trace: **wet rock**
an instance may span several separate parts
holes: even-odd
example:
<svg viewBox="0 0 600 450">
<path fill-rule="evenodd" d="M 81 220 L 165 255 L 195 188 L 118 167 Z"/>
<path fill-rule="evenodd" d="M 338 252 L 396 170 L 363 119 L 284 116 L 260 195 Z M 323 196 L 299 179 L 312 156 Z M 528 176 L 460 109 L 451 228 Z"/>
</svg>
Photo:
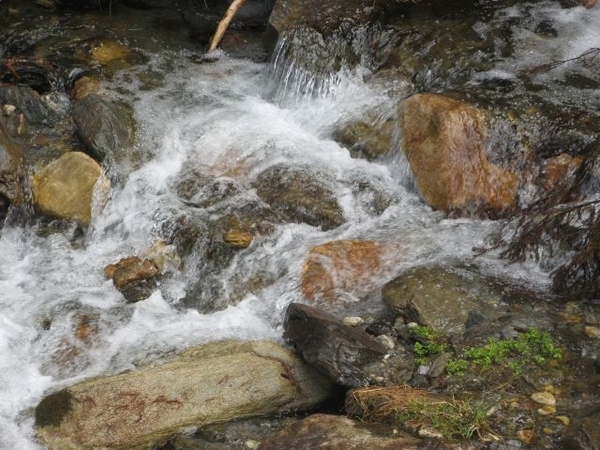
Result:
<svg viewBox="0 0 600 450">
<path fill-rule="evenodd" d="M 21 202 L 23 194 L 23 186 L 21 186 L 21 181 L 23 170 L 23 151 L 11 138 L 6 131 L 1 118 L 0 120 L 0 198 L 3 204 L 0 208 L 0 210 L 4 210 L 8 208 L 8 204 Z"/>
<path fill-rule="evenodd" d="M 81 99 L 85 96 L 98 93 L 100 87 L 100 83 L 97 77 L 90 76 L 82 76 L 76 80 L 73 85 L 72 94 L 73 98 L 77 100 Z"/>
<path fill-rule="evenodd" d="M 371 121 L 363 120 L 357 121 L 346 124 L 334 133 L 334 138 L 344 145 L 348 147 L 352 154 L 363 157 L 369 160 L 373 160 L 388 154 L 392 148 L 396 126 L 395 121 L 390 118 L 386 119 L 381 119 L 377 117 L 373 117 Z"/>
<path fill-rule="evenodd" d="M 436 94 L 416 94 L 402 102 L 400 108 L 400 124 L 402 131 L 402 145 L 420 191 L 427 202 L 436 209 L 466 213 L 488 213 L 501 214 L 510 211 L 515 205 L 520 180 L 519 175 L 491 162 L 486 153 L 486 139 L 488 132 L 488 125 L 484 112 L 470 105 Z"/>
<path fill-rule="evenodd" d="M 22 113 L 28 123 L 39 125 L 41 124 L 49 126 L 53 126 L 60 118 L 59 114 L 47 105 L 36 91 L 29 87 L 25 86 L 0 85 L 0 103 L 12 105 L 16 107 L 15 114 Z"/>
<path fill-rule="evenodd" d="M 277 212 L 291 222 L 304 223 L 327 230 L 335 228 L 343 224 L 345 220 L 342 210 L 336 199 L 335 195 L 324 180 L 326 176 L 305 168 L 277 165 L 266 170 L 258 176 L 254 184 L 258 196 L 267 203 Z"/>
<path fill-rule="evenodd" d="M 153 243 L 149 250 L 145 253 L 144 257 L 152 262 L 161 273 L 173 273 L 181 268 L 182 262 L 180 257 L 174 245 L 169 245 L 165 242 L 160 240 Z"/>
<path fill-rule="evenodd" d="M 216 206 L 220 203 L 231 199 L 243 190 L 236 181 L 227 177 L 214 177 L 206 174 L 199 170 L 195 169 L 184 168 L 178 176 L 178 180 L 175 189 L 179 197 L 188 205 L 200 208 L 208 208 Z"/>
<path fill-rule="evenodd" d="M 564 434 L 562 448 L 566 450 L 600 450 L 600 413 L 597 412 L 587 417 L 573 420 Z"/>
<path fill-rule="evenodd" d="M 382 300 L 396 312 L 408 321 L 414 321 L 426 326 L 449 333 L 463 333 L 472 311 L 483 311 L 487 320 L 494 319 L 500 315 L 499 305 L 502 297 L 500 293 L 487 286 L 485 281 L 474 274 L 462 273 L 443 267 L 419 267 L 408 271 L 385 285 L 382 290 Z"/>
<path fill-rule="evenodd" d="M 337 383 L 343 386 L 354 387 L 362 385 L 367 382 L 370 374 L 366 366 L 381 359 L 387 353 L 387 349 L 370 335 L 361 329 L 347 326 L 334 316 L 309 306 L 293 303 L 287 308 L 284 324 L 284 338 L 291 343 L 307 362 L 315 367 Z"/>
<path fill-rule="evenodd" d="M 549 158 L 543 162 L 542 173 L 541 177 L 543 185 L 545 191 L 549 193 L 556 189 L 560 189 L 570 185 L 569 180 L 572 180 L 575 174 L 583 162 L 583 158 L 579 157 L 575 157 L 565 153 Z"/>
<path fill-rule="evenodd" d="M 113 161 L 129 151 L 133 143 L 134 129 L 130 119 L 117 107 L 94 93 L 75 101 L 73 105 L 72 115 L 79 135 L 90 155 L 99 161 Z"/>
<path fill-rule="evenodd" d="M 265 341 L 227 341 L 211 343 L 191 349 L 173 361 L 164 364 L 114 376 L 86 381 L 45 397 L 36 408 L 35 415 L 38 434 L 48 446 L 57 449 L 80 448 L 133 448 L 139 446 L 149 447 L 190 426 L 199 426 L 236 419 L 310 407 L 327 399 L 331 393 L 329 383 L 313 371 L 293 353 L 273 343 Z"/>
<path fill-rule="evenodd" d="M 278 433 L 268 438 L 261 443 L 259 450 L 319 449 L 326 450 L 362 450 L 367 449 L 390 450 L 417 450 L 420 446 L 421 440 L 417 438 L 398 432 L 391 427 L 381 427 L 365 424 L 361 424 L 346 417 L 321 414 L 314 414 L 297 423 L 285 428 Z"/>
<path fill-rule="evenodd" d="M 36 209 L 42 214 L 54 218 L 69 220 L 75 220 L 85 225 L 89 225 L 91 221 L 93 210 L 102 208 L 107 200 L 110 187 L 110 183 L 104 174 L 102 167 L 94 160 L 82 152 L 68 152 L 36 173 L 32 180 L 32 188 Z"/>
<path fill-rule="evenodd" d="M 136 256 L 124 258 L 114 264 L 108 265 L 105 269 L 105 275 L 107 279 L 112 279 L 115 286 L 123 295 L 128 302 L 135 302 L 143 300 L 149 297 L 156 288 L 158 283 L 160 274 L 159 270 L 154 263 L 147 259 L 142 259 Z"/>
<path fill-rule="evenodd" d="M 395 264 L 398 260 L 401 249 L 399 243 L 388 243 L 364 240 L 340 240 L 330 242 L 313 248 L 308 254 L 302 270 L 302 292 L 307 299 L 313 302 L 325 301 L 329 302 L 342 299 L 349 296 L 354 299 L 368 293 L 382 284 L 390 277 Z"/>
</svg>

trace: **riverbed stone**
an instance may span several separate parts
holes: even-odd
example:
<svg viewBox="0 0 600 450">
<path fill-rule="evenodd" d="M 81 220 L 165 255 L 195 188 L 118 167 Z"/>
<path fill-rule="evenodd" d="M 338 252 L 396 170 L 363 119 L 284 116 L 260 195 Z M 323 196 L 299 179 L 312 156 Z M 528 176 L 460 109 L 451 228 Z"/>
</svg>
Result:
<svg viewBox="0 0 600 450">
<path fill-rule="evenodd" d="M 36 173 L 32 180 L 32 188 L 36 209 L 42 214 L 52 218 L 77 221 L 85 225 L 89 225 L 92 218 L 92 212 L 94 208 L 102 208 L 107 200 L 110 187 L 110 182 L 106 177 L 101 166 L 94 160 L 82 152 L 68 152 Z"/>
<path fill-rule="evenodd" d="M 488 133 L 488 125 L 485 113 L 480 109 L 461 101 L 437 94 L 424 93 L 414 95 L 403 101 L 400 106 L 400 124 L 402 135 L 402 146 L 415 178 L 416 183 L 423 197 L 433 207 L 442 211 L 479 214 L 486 213 L 501 214 L 509 212 L 515 207 L 520 179 L 518 174 L 490 161 L 486 153 L 486 140 Z"/>
<path fill-rule="evenodd" d="M 137 256 L 123 258 L 116 263 L 106 266 L 105 271 L 105 277 L 112 280 L 115 288 L 120 291 L 128 302 L 135 302 L 143 300 L 149 297 L 156 288 L 159 280 L 160 272 L 156 265 L 148 259 L 143 259 Z"/>
<path fill-rule="evenodd" d="M 259 447 L 259 450 L 319 449 L 324 450 L 363 450 L 367 449 L 388 450 L 416 450 L 421 447 L 421 439 L 397 431 L 391 426 L 376 426 L 357 422 L 347 417 L 325 414 L 315 414 L 285 428 L 276 434 L 264 440 Z"/>
<path fill-rule="evenodd" d="M 437 266 L 429 267 L 425 266 L 411 269 L 388 283 L 382 289 L 382 299 L 390 308 L 409 322 L 413 321 L 443 332 L 457 334 L 463 333 L 473 311 L 482 316 L 481 320 L 488 320 L 496 318 L 500 313 L 501 293 L 488 286 L 484 280 L 475 274 L 467 272 L 459 272 L 443 266 Z"/>
<path fill-rule="evenodd" d="M 277 212 L 291 222 L 304 223 L 327 230 L 337 228 L 345 222 L 343 211 L 336 198 L 334 193 L 326 181 L 326 174 L 317 172 L 307 167 L 295 167 L 281 164 L 270 167 L 259 175 L 254 184 L 257 195 Z"/>
<path fill-rule="evenodd" d="M 287 309 L 284 324 L 284 338 L 293 345 L 306 361 L 328 376 L 332 380 L 343 386 L 352 387 L 360 386 L 367 382 L 371 374 L 369 366 L 377 361 L 382 360 L 387 351 L 386 347 L 362 329 L 344 325 L 342 321 L 335 316 L 313 307 L 292 302 Z"/>
<path fill-rule="evenodd" d="M 401 255 L 401 245 L 396 242 L 387 243 L 369 240 L 339 240 L 329 242 L 312 248 L 306 258 L 302 271 L 301 289 L 304 297 L 314 303 L 336 301 L 350 296 L 354 299 L 367 294 L 387 281 Z"/>
<path fill-rule="evenodd" d="M 88 153 L 97 160 L 103 162 L 106 158 L 110 162 L 126 154 L 133 144 L 134 134 L 134 126 L 129 117 L 119 108 L 96 94 L 91 94 L 73 102 L 72 114 L 78 135 L 85 145 Z"/>
<path fill-rule="evenodd" d="M 9 204 L 22 202 L 23 188 L 20 181 L 23 174 L 23 151 L 20 146 L 15 143 L 6 130 L 0 117 L 0 201 L 6 208 Z M 5 209 L 0 205 L 0 210 Z"/>
<path fill-rule="evenodd" d="M 98 449 L 148 448 L 191 426 L 199 426 L 241 418 L 306 408 L 326 400 L 331 392 L 331 385 L 290 351 L 270 341 L 227 341 L 211 343 L 193 348 L 173 360 L 162 365 L 144 368 L 114 376 L 89 380 L 51 394 L 44 398 L 35 409 L 37 433 L 51 449 Z"/>
</svg>

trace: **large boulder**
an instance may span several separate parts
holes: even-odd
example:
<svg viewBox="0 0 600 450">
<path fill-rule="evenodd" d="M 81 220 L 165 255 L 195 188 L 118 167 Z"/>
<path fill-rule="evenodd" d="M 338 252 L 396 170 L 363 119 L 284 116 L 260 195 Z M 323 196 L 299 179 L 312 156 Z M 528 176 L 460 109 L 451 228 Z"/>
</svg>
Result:
<svg viewBox="0 0 600 450">
<path fill-rule="evenodd" d="M 486 140 L 488 132 L 488 123 L 483 111 L 465 103 L 438 94 L 425 93 L 414 95 L 403 101 L 400 107 L 400 123 L 402 134 L 402 146 L 415 178 L 416 183 L 425 200 L 433 207 L 444 211 L 473 212 L 505 213 L 515 207 L 520 179 L 518 174 L 490 161 L 486 152 Z"/>
<path fill-rule="evenodd" d="M 110 188 L 110 181 L 105 177 L 102 167 L 94 160 L 82 152 L 68 152 L 36 173 L 32 180 L 32 188 L 35 205 L 38 211 L 47 216 L 54 218 L 77 221 L 85 225 L 89 225 L 94 207 L 102 207 L 107 199 Z"/>
<path fill-rule="evenodd" d="M 47 396 L 36 407 L 35 414 L 37 431 L 48 447 L 59 450 L 68 449 L 98 449 L 149 448 L 187 427 L 204 425 L 246 417 L 269 414 L 314 406 L 328 398 L 331 391 L 330 383 L 312 370 L 293 353 L 271 342 L 265 341 L 223 341 L 192 348 L 171 362 L 114 376 L 86 381 Z"/>
<path fill-rule="evenodd" d="M 367 294 L 384 283 L 390 278 L 400 253 L 400 245 L 396 243 L 388 243 L 366 240 L 340 240 L 329 242 L 310 249 L 302 270 L 301 288 L 305 298 L 313 302 L 325 301 L 329 302 L 345 298 L 349 296 L 355 298 Z"/>
<path fill-rule="evenodd" d="M 308 363 L 314 366 L 331 379 L 342 386 L 353 387 L 361 386 L 368 382 L 372 370 L 371 365 L 381 360 L 388 350 L 382 344 L 362 329 L 348 326 L 334 316 L 325 312 L 309 306 L 296 303 L 291 303 L 287 309 L 284 324 L 284 338 L 293 345 Z"/>
<path fill-rule="evenodd" d="M 399 433 L 393 426 L 385 427 L 380 426 L 376 427 L 354 421 L 346 417 L 322 414 L 315 414 L 289 426 L 263 441 L 258 450 L 318 449 L 323 450 L 363 450 L 367 449 L 388 450 L 415 450 L 422 448 L 420 439 L 414 437 L 404 433 Z"/>
</svg>

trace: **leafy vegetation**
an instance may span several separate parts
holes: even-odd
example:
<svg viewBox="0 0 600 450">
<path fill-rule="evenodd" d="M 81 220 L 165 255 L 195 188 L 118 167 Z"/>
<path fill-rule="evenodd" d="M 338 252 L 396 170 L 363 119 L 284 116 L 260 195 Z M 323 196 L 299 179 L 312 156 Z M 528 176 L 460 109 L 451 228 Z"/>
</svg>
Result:
<svg viewBox="0 0 600 450">
<path fill-rule="evenodd" d="M 549 360 L 560 359 L 562 355 L 560 350 L 554 342 L 550 334 L 532 329 L 514 339 L 501 340 L 491 337 L 483 346 L 466 348 L 460 357 L 447 362 L 446 370 L 449 375 L 459 375 L 469 368 L 474 367 L 486 370 L 495 365 L 506 367 L 518 375 L 525 365 L 532 364 L 542 365 Z"/>
<path fill-rule="evenodd" d="M 446 372 L 450 375 L 458 375 L 470 368 L 475 368 L 485 370 L 495 366 L 501 366 L 512 370 L 515 374 L 519 374 L 525 366 L 531 364 L 542 365 L 548 361 L 561 358 L 561 352 L 549 333 L 535 329 L 519 334 L 515 339 L 505 339 L 489 338 L 484 345 L 465 348 L 457 351 L 452 349 L 447 338 L 443 333 L 424 326 L 420 326 L 411 329 L 411 334 L 416 341 L 414 345 L 414 351 L 417 357 L 416 364 L 423 364 L 430 358 L 447 351 L 453 351 L 456 357 L 450 360 L 446 366 Z"/>
</svg>

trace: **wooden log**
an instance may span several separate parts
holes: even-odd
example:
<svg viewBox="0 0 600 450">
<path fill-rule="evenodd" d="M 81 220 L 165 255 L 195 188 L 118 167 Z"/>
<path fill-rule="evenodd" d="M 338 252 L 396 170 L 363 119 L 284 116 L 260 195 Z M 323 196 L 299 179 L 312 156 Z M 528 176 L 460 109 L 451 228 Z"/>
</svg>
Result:
<svg viewBox="0 0 600 450">
<path fill-rule="evenodd" d="M 209 53 L 216 49 L 233 18 L 239 9 L 242 7 L 246 0 L 233 0 L 223 17 L 219 23 L 215 32 L 210 42 L 208 51 Z"/>
</svg>

